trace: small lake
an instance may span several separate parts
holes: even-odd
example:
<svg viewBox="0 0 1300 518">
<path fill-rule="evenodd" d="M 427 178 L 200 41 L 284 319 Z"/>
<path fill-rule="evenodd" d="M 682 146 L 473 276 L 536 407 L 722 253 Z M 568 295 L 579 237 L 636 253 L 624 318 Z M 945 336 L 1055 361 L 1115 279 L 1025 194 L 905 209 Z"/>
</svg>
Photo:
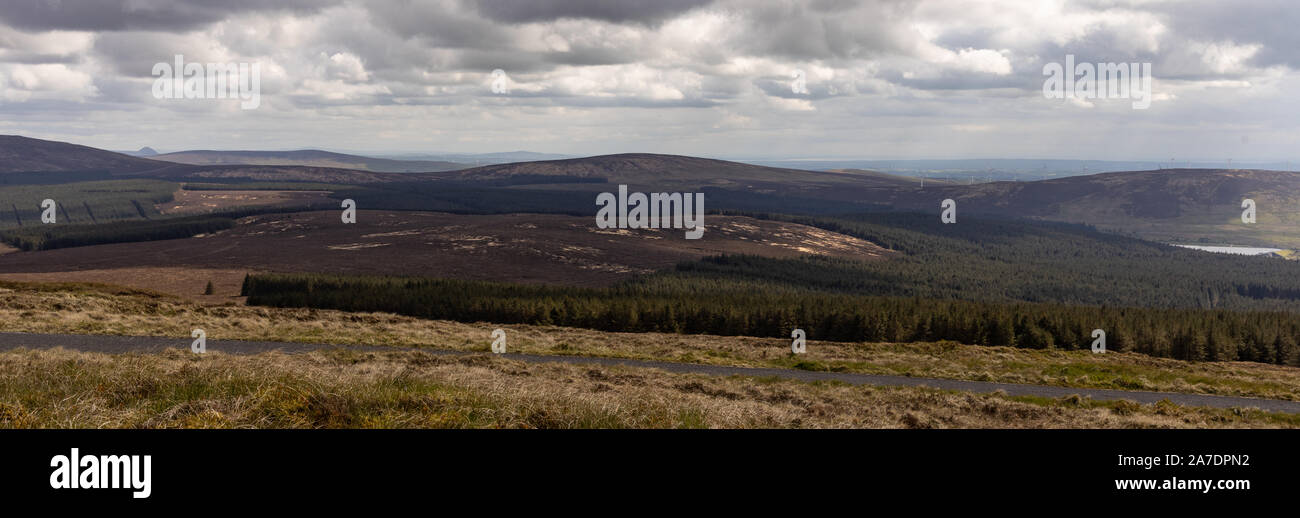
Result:
<svg viewBox="0 0 1300 518">
<path fill-rule="evenodd" d="M 1257 255 L 1263 255 L 1281 251 L 1281 249 L 1238 246 L 1222 245 L 1224 246 L 1212 246 L 1192 245 L 1172 244 L 1175 246 L 1217 253 L 1221 253 L 1252 256 Z"/>
</svg>

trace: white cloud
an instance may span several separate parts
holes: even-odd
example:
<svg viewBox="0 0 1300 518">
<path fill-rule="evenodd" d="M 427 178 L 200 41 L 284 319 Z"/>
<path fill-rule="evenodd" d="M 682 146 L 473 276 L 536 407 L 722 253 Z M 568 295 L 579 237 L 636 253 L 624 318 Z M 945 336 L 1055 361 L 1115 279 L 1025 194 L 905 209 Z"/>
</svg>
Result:
<svg viewBox="0 0 1300 518">
<path fill-rule="evenodd" d="M 361 61 L 357 56 L 349 53 L 335 53 L 326 57 L 322 52 L 322 57 L 325 57 L 326 62 L 325 67 L 325 75 L 330 78 L 347 82 L 364 82 L 369 80 L 369 75 Z"/>
<path fill-rule="evenodd" d="M 5 100 L 21 102 L 33 100 L 52 100 L 82 102 L 97 95 L 98 91 L 89 74 L 62 64 L 40 64 L 34 65 L 8 64 L 0 66 L 0 77 L 5 78 L 2 94 Z"/>
<path fill-rule="evenodd" d="M 91 48 L 94 40 L 94 33 L 83 31 L 52 31 L 37 33 L 22 32 L 0 25 L 0 61 L 21 54 L 60 56 L 70 56 L 85 53 Z"/>
</svg>

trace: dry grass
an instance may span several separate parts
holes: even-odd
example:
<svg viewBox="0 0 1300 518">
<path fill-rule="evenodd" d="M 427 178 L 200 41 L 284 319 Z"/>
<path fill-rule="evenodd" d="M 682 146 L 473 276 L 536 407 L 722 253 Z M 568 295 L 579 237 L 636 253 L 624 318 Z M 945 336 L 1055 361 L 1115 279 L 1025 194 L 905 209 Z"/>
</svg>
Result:
<svg viewBox="0 0 1300 518">
<path fill-rule="evenodd" d="M 103 268 L 91 268 L 72 271 L 16 273 L 0 273 L 0 280 L 28 283 L 56 282 L 73 283 L 98 283 L 132 287 L 171 295 L 184 299 L 210 304 L 221 304 L 229 302 L 243 303 L 244 299 L 240 294 L 244 277 L 249 272 L 245 270 L 166 267 Z M 210 295 L 203 293 L 208 281 L 214 284 L 214 293 Z"/>
<path fill-rule="evenodd" d="M 119 428 L 185 427 L 190 428 L 474 428 L 497 427 L 520 428 L 972 428 L 1295 427 L 1298 417 L 1247 410 L 1222 410 L 1122 402 L 1102 403 L 1076 398 L 1049 400 L 945 392 L 919 388 L 883 388 L 766 379 L 709 377 L 632 368 L 523 363 L 488 355 L 442 356 L 416 351 L 365 353 L 343 349 L 302 354 L 267 353 L 243 356 L 210 352 L 202 356 L 180 351 L 113 355 L 54 350 L 0 352 L 0 427 Z"/>
<path fill-rule="evenodd" d="M 1042 351 L 952 344 L 888 344 L 809 342 L 807 354 L 793 357 L 787 340 L 650 333 L 610 333 L 581 329 L 517 325 L 505 326 L 424 320 L 388 314 L 235 306 L 208 306 L 138 291 L 82 285 L 33 285 L 0 282 L 0 331 L 56 333 L 176 336 L 187 342 L 192 328 L 204 328 L 210 340 L 232 339 L 343 344 L 421 346 L 468 351 L 488 351 L 492 328 L 508 328 L 510 352 L 665 360 L 722 365 L 778 367 L 1096 388 L 1169 391 L 1300 400 L 1300 369 L 1246 362 L 1186 362 L 1129 353 L 1096 355 L 1083 351 Z"/>
<path fill-rule="evenodd" d="M 154 206 L 162 213 L 166 215 L 207 213 L 229 208 L 257 206 L 285 206 L 300 205 L 305 206 L 321 202 L 328 201 L 328 191 L 281 191 L 259 190 L 191 190 L 178 189 L 175 193 L 172 201 Z"/>
</svg>

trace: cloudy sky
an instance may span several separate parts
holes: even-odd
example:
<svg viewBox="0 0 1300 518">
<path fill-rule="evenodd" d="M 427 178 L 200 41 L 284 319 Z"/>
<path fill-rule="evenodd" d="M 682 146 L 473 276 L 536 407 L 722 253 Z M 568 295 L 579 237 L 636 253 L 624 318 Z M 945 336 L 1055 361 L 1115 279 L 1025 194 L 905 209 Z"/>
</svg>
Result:
<svg viewBox="0 0 1300 518">
<path fill-rule="evenodd" d="M 477 152 L 526 150 L 584 155 L 635 151 L 752 158 L 1027 158 L 1300 160 L 1300 7 L 1291 0 L 1194 1 L 754 0 L 374 0 L 6 0 L 0 7 L 0 132 L 119 149 L 327 149 L 360 152 Z M 1067 53 L 1086 63 L 1152 63 L 1151 108 L 1137 111 L 1128 99 L 1055 99 L 1044 97 L 1044 65 L 1064 62 Z M 261 75 L 261 105 L 246 111 L 235 100 L 154 98 L 155 63 L 171 63 L 177 53 L 190 63 L 258 63 Z M 494 69 L 506 73 L 508 93 L 493 92 Z M 793 91 L 797 72 L 802 72 L 806 93 Z"/>
</svg>

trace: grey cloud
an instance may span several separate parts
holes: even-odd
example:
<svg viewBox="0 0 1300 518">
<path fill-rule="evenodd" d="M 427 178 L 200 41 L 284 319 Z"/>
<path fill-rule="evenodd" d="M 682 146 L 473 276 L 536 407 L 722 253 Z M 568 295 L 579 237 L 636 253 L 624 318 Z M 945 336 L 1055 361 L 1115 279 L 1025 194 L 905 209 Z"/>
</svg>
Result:
<svg viewBox="0 0 1300 518">
<path fill-rule="evenodd" d="M 471 2 L 483 16 L 496 21 L 507 23 L 543 22 L 564 18 L 576 18 L 600 20 L 608 22 L 654 24 L 699 7 L 709 4 L 712 0 L 535 0 L 528 1 L 509 0 L 480 0 Z"/>
<path fill-rule="evenodd" d="M 98 35 L 92 51 L 103 64 L 119 74 L 128 77 L 149 77 L 154 64 L 160 62 L 171 62 L 175 54 L 186 54 L 186 61 L 203 61 L 204 56 L 195 54 L 187 49 L 178 47 L 175 36 L 169 34 L 152 32 L 116 32 Z"/>
<path fill-rule="evenodd" d="M 457 4 L 450 2 L 422 2 L 418 3 L 399 0 L 387 0 L 364 4 L 373 20 L 383 28 L 387 29 L 404 38 L 418 38 L 428 46 L 443 48 L 462 48 L 507 50 L 516 46 L 512 34 L 504 27 L 464 10 Z"/>
<path fill-rule="evenodd" d="M 639 58 L 644 57 L 645 53 L 632 50 L 590 47 L 576 47 L 567 52 L 556 52 L 546 53 L 543 57 L 546 61 L 553 64 L 577 66 L 596 66 L 622 64 L 636 62 Z"/>
<path fill-rule="evenodd" d="M 714 100 L 724 100 L 733 99 L 740 96 L 745 90 L 745 86 L 743 81 L 739 81 L 732 78 L 722 78 L 711 76 L 703 76 L 701 84 L 701 97 Z"/>
<path fill-rule="evenodd" d="M 796 94 L 792 88 L 793 78 L 776 78 L 768 77 L 754 80 L 752 84 L 768 96 L 790 99 L 822 100 L 846 95 L 851 92 L 832 92 L 832 85 L 814 80 L 806 80 L 805 84 L 808 94 Z"/>
<path fill-rule="evenodd" d="M 91 30 L 110 31 L 140 29 L 149 30 L 184 31 L 220 21 L 235 13 L 261 11 L 286 11 L 300 13 L 313 12 L 330 5 L 336 4 L 339 0 L 61 0 L 56 2 L 44 1 L 10 1 L 0 8 L 0 19 L 11 26 L 26 30 Z"/>
<path fill-rule="evenodd" d="M 536 54 L 514 50 L 488 50 L 466 49 L 459 53 L 454 63 L 449 66 L 454 69 L 482 72 L 486 73 L 496 69 L 503 69 L 509 76 L 524 73 L 544 72 L 553 68 L 552 64 L 540 60 Z"/>
<path fill-rule="evenodd" d="M 596 97 L 561 94 L 554 91 L 531 92 L 513 91 L 506 98 L 485 92 L 479 96 L 486 99 L 499 99 L 513 105 L 538 106 L 557 106 L 591 108 L 704 108 L 718 106 L 722 104 L 714 100 L 696 97 L 689 97 L 682 99 L 649 99 L 637 97 Z"/>
<path fill-rule="evenodd" d="M 1300 10 L 1294 0 L 1247 0 L 1234 2 L 1204 1 L 1159 6 L 1182 36 L 1192 39 L 1214 41 L 1228 40 L 1240 44 L 1260 44 L 1262 47 L 1252 62 L 1258 66 L 1285 65 L 1293 69 L 1300 69 L 1300 32 L 1295 29 L 1300 26 Z"/>
<path fill-rule="evenodd" d="M 133 107 L 156 101 L 152 96 L 150 87 L 152 83 L 144 83 L 140 81 L 115 78 L 97 78 L 94 83 L 99 95 L 96 100 L 105 103 L 114 103 L 120 106 Z"/>
<path fill-rule="evenodd" d="M 638 98 L 628 99 L 624 98 L 610 99 L 584 96 L 584 97 L 557 98 L 557 104 L 570 107 L 584 107 L 589 108 L 606 107 L 629 108 L 706 108 L 718 106 L 722 104 L 712 100 L 700 98 L 689 98 L 677 100 L 658 100 Z"/>
<path fill-rule="evenodd" d="M 1003 88 L 1011 88 L 1029 90 L 1042 89 L 1043 77 L 1040 73 L 1029 78 L 1015 75 L 999 76 L 987 74 L 961 74 L 946 72 L 938 77 L 918 78 L 907 78 L 897 74 L 889 74 L 883 77 L 893 83 L 921 90 L 983 90 Z"/>
<path fill-rule="evenodd" d="M 760 55 L 770 55 L 799 59 L 865 59 L 889 53 L 907 53 L 919 36 L 907 28 L 906 18 L 918 2 L 914 0 L 885 0 L 852 4 L 848 2 L 780 3 L 757 5 L 742 1 L 732 5 L 729 10 L 742 18 L 748 26 L 741 41 L 735 42 L 739 50 Z"/>
<path fill-rule="evenodd" d="M 18 50 L 0 50 L 0 62 L 8 63 L 27 64 L 63 64 L 68 65 L 81 62 L 82 58 L 76 55 L 69 55 L 47 54 L 35 53 Z"/>
</svg>

